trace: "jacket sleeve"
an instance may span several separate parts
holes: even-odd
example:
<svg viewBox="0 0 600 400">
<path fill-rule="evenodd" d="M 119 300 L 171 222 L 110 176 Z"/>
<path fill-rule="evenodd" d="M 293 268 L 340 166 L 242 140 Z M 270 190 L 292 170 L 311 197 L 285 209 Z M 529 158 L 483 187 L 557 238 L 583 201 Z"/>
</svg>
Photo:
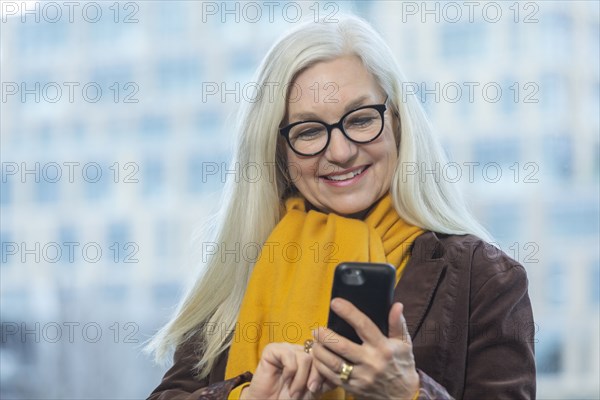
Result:
<svg viewBox="0 0 600 400">
<path fill-rule="evenodd" d="M 419 375 L 420 381 L 420 385 L 418 393 L 417 400 L 454 400 L 454 398 L 449 394 L 445 388 L 430 377 L 421 370 L 417 369 Z"/>
<path fill-rule="evenodd" d="M 491 266 L 472 278 L 471 310 L 469 327 L 469 344 L 467 354 L 467 363 L 464 399 L 479 399 L 492 397 L 496 399 L 535 399 L 535 379 L 534 340 L 535 328 L 530 300 L 528 294 L 528 281 L 524 267 L 503 254 L 491 263 L 483 263 Z"/>
<path fill-rule="evenodd" d="M 197 342 L 192 340 L 188 340 L 177 348 L 174 357 L 174 364 L 165 374 L 160 384 L 149 396 L 147 400 L 219 400 L 226 399 L 231 391 L 236 387 L 252 379 L 252 375 L 249 371 L 230 379 L 210 384 L 208 376 L 200 380 L 195 377 L 195 371 L 194 367 L 198 360 L 198 352 Z"/>
</svg>

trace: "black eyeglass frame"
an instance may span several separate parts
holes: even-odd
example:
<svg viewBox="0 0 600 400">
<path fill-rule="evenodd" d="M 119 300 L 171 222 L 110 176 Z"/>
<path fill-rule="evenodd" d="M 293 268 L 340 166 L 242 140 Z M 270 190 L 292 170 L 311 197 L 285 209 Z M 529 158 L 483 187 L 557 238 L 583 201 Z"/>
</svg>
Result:
<svg viewBox="0 0 600 400">
<path fill-rule="evenodd" d="M 326 150 L 330 142 L 332 132 L 334 128 L 338 128 L 347 139 L 354 143 L 361 144 L 369 143 L 377 139 L 381 134 L 385 126 L 385 119 L 384 114 L 387 109 L 386 104 L 389 96 L 387 96 L 382 104 L 366 105 L 349 111 L 341 117 L 337 123 L 332 124 L 328 124 L 322 121 L 316 120 L 299 121 L 288 125 L 279 129 L 279 133 L 285 138 L 292 151 L 301 156 L 314 156 L 319 154 Z M 351 138 L 345 131 L 343 127 L 343 122 L 346 117 L 355 112 L 366 108 L 372 108 L 379 112 L 382 123 L 380 131 L 372 138 L 366 141 L 358 141 Z M 307 123 L 312 123 L 319 123 L 326 127 L 327 131 L 327 141 L 324 147 L 319 152 L 305 154 L 296 150 L 290 141 L 289 134 L 292 128 L 300 124 Z"/>
</svg>

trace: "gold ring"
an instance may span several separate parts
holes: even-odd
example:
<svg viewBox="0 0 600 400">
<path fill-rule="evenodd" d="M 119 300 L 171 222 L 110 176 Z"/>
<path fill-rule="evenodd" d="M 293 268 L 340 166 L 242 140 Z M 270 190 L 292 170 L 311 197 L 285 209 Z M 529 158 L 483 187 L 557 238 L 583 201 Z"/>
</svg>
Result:
<svg viewBox="0 0 600 400">
<path fill-rule="evenodd" d="M 340 380 L 344 383 L 346 383 L 349 379 L 354 367 L 353 365 L 343 362 L 342 365 L 342 369 L 339 375 Z"/>
<path fill-rule="evenodd" d="M 311 354 L 313 345 L 314 345 L 314 340 L 310 339 L 309 339 L 304 342 L 304 351 L 309 354 Z"/>
</svg>

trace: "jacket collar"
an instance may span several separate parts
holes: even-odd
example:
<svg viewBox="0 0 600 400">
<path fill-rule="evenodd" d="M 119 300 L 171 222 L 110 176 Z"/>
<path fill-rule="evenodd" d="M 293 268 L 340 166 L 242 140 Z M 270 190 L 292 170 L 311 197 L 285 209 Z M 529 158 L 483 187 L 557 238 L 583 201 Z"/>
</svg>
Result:
<svg viewBox="0 0 600 400">
<path fill-rule="evenodd" d="M 420 327 L 438 286 L 446 270 L 447 262 L 444 257 L 445 249 L 435 232 L 425 232 L 416 239 L 413 245 L 410 258 L 395 291 L 394 302 L 401 302 L 404 306 L 404 315 L 411 338 L 415 336 Z"/>
</svg>

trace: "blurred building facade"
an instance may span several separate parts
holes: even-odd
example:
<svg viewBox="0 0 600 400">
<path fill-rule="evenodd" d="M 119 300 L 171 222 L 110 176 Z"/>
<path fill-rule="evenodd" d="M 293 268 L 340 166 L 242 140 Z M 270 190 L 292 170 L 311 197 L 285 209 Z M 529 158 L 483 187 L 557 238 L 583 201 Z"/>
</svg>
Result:
<svg viewBox="0 0 600 400">
<path fill-rule="evenodd" d="M 497 245 L 527 268 L 537 329 L 538 398 L 597 398 L 599 394 L 599 204 L 599 10 L 596 2 L 477 3 L 471 10 L 462 3 L 425 2 L 277 2 L 272 20 L 264 3 L 256 3 L 261 16 L 241 3 L 162 1 L 154 2 L 77 3 L 70 21 L 67 7 L 28 2 L 26 11 L 2 5 L 1 54 L 2 107 L 0 115 L 2 170 L 1 195 L 1 398 L 144 398 L 165 373 L 140 352 L 141 345 L 168 319 L 189 281 L 194 278 L 204 254 L 191 236 L 218 204 L 224 179 L 243 179 L 244 170 L 230 164 L 233 117 L 239 103 L 246 100 L 254 69 L 277 36 L 295 23 L 297 9 L 306 17 L 328 16 L 350 9 L 369 20 L 385 36 L 406 74 L 406 95 L 419 97 L 455 165 L 440 167 L 440 175 L 462 186 L 477 216 L 497 239 Z"/>
</svg>

